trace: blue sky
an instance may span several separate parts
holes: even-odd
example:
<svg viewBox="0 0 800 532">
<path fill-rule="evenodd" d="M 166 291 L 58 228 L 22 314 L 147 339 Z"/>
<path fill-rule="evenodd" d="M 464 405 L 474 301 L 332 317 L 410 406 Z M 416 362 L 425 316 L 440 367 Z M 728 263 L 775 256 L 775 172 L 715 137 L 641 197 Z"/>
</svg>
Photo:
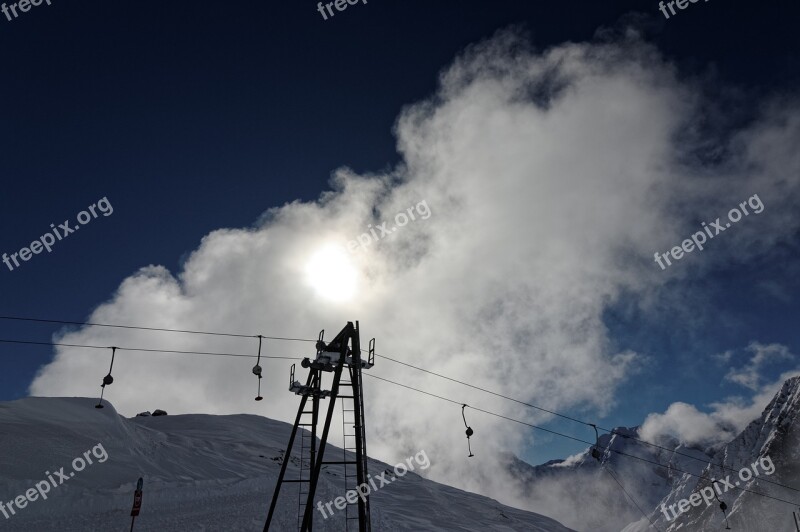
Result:
<svg viewBox="0 0 800 532">
<path fill-rule="evenodd" d="M 296 201 L 315 202 L 330 186 L 331 173 L 344 165 L 359 175 L 381 174 L 406 161 L 398 151 L 395 121 L 406 106 L 432 96 L 439 86 L 439 76 L 466 47 L 511 26 L 524 28 L 537 51 L 568 42 L 602 41 L 597 29 L 633 22 L 694 92 L 725 106 L 694 123 L 712 145 L 756 120 L 768 98 L 797 91 L 799 35 L 786 22 L 797 19 L 797 6 L 759 6 L 747 1 L 698 4 L 666 21 L 653 2 L 556 2 L 370 1 L 323 21 L 313 2 L 245 3 L 233 6 L 207 2 L 151 4 L 89 1 L 78 5 L 55 1 L 9 22 L 0 17 L 0 44 L 4 51 L 0 137 L 4 194 L 0 197 L 1 251 L 10 254 L 104 197 L 115 209 L 12 271 L 0 265 L 0 314 L 81 321 L 116 292 L 121 282 L 146 265 L 162 265 L 177 275 L 208 233 L 221 228 L 253 227 L 266 210 Z M 743 368 L 753 355 L 745 349 L 753 342 L 780 344 L 799 353 L 797 232 L 737 261 L 738 237 L 723 235 L 696 260 L 713 262 L 688 274 L 666 275 L 643 311 L 640 292 L 622 292 L 602 310 L 610 352 L 632 351 L 644 355 L 614 386 L 599 386 L 609 394 L 592 405 L 569 405 L 569 413 L 611 426 L 632 425 L 680 400 L 703 408 L 735 394 L 748 398 L 758 393 L 725 379 L 731 368 Z M 38 369 L 52 360 L 54 352 L 46 347 L 1 345 L 0 400 L 24 397 Z M 261 333 L 305 337 L 358 318 L 367 326 L 370 316 L 332 313 L 328 322 L 310 321 L 301 329 L 285 330 L 280 323 L 260 322 Z M 0 338 L 49 341 L 58 327 L 0 321 Z M 568 455 L 583 446 L 545 437 L 524 453 L 533 463 Z M 140 308 L 135 325 L 234 330 L 237 322 L 163 323 Z M 401 358 L 412 329 L 378 341 L 386 353 Z M 766 384 L 797 365 L 788 357 L 759 369 Z M 682 165 L 697 170 L 716 152 L 687 149 Z M 724 213 L 695 199 L 691 216 L 708 221 Z M 549 426 L 588 438 L 585 428 L 555 421 Z M 449 325 L 442 330 L 467 337 L 476 331 Z M 398 379 L 413 383 L 416 376 L 398 373 Z M 98 385 L 106 360 L 98 359 Z M 774 207 L 768 203 L 761 217 L 770 217 Z M 696 268 L 684 260 L 671 268 Z M 710 259 L 718 251 L 732 260 Z M 712 357 L 730 351 L 728 360 Z"/>
</svg>

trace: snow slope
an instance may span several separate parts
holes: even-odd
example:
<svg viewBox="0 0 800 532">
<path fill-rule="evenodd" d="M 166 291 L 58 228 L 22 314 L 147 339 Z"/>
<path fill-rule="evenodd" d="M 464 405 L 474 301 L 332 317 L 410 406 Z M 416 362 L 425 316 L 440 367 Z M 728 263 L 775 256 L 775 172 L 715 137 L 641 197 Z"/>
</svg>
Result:
<svg viewBox="0 0 800 532">
<path fill-rule="evenodd" d="M 109 403 L 104 410 L 95 409 L 96 398 L 32 398 L 0 403 L 0 501 L 7 503 L 63 467 L 68 480 L 54 488 L 51 484 L 45 501 L 40 497 L 6 518 L 0 512 L 0 531 L 129 531 L 133 493 L 138 476 L 145 478 L 142 512 L 136 521 L 136 532 L 261 531 L 291 427 L 284 423 L 253 415 L 213 416 L 204 414 L 123 419 Z M 375 531 L 493 531 L 570 532 L 568 528 L 547 517 L 501 505 L 494 500 L 429 481 L 411 472 L 371 495 L 372 525 Z M 290 485 L 281 498 L 275 531 L 297 531 L 297 485 Z M 317 500 L 327 502 L 344 493 L 341 466 L 326 466 L 318 487 Z M 314 530 L 344 530 L 342 512 L 324 521 L 317 512 Z M 79 472 L 73 471 L 71 463 L 86 452 L 94 463 Z M 374 475 L 390 468 L 388 464 L 370 459 L 369 470 Z M 287 478 L 297 478 L 297 446 L 289 464 Z M 326 459 L 342 456 L 341 448 L 329 447 Z"/>
</svg>

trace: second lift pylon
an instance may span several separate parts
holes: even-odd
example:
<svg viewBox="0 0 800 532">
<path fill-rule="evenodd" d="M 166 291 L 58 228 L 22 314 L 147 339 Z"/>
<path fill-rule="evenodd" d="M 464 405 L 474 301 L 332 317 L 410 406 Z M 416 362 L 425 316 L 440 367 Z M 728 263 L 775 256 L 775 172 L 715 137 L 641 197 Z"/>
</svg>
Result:
<svg viewBox="0 0 800 532">
<path fill-rule="evenodd" d="M 310 370 L 305 385 L 294 379 L 295 365 L 291 369 L 289 390 L 302 398 L 283 459 L 263 532 L 268 532 L 273 521 L 281 489 L 285 483 L 299 483 L 298 525 L 299 532 L 313 532 L 314 498 L 323 465 L 339 465 L 344 468 L 345 490 L 348 491 L 368 482 L 367 457 L 362 376 L 362 370 L 374 366 L 375 340 L 370 341 L 367 359 L 362 359 L 358 321 L 348 323 L 331 342 L 325 343 L 323 330 L 316 344 L 316 355 L 314 359 L 304 358 L 301 365 Z M 346 452 L 343 460 L 325 461 L 324 456 L 335 405 L 337 399 L 352 401 L 354 435 L 349 435 L 356 441 L 344 443 L 345 451 L 352 450 L 355 460 L 348 460 Z M 357 499 L 357 515 L 345 514 L 345 531 L 371 532 L 369 495 Z M 301 454 L 309 453 L 307 477 L 303 477 L 305 456 L 301 456 L 298 478 L 287 479 L 286 474 L 298 429 L 301 429 Z M 330 399 L 321 436 L 318 445 L 316 439 L 320 401 L 326 398 Z M 325 373 L 332 373 L 332 381 L 329 390 L 323 390 L 322 379 Z M 340 394 L 341 387 L 352 388 L 352 394 Z M 347 475 L 347 466 L 355 466 L 355 475 Z M 349 380 L 342 380 L 342 375 L 346 369 Z M 310 398 L 311 410 L 306 409 Z M 305 436 L 310 436 L 307 447 Z M 356 520 L 359 527 L 352 526 Z"/>
</svg>

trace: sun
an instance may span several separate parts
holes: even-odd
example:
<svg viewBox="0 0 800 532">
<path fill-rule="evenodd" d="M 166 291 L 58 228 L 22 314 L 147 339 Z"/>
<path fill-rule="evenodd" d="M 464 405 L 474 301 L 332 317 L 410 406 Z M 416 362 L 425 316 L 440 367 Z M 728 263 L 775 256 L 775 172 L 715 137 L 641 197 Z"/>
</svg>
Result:
<svg viewBox="0 0 800 532">
<path fill-rule="evenodd" d="M 344 248 L 333 245 L 327 245 L 313 254 L 307 263 L 305 269 L 307 282 L 316 292 L 322 298 L 334 301 L 350 301 L 355 294 L 357 271 L 350 258 Z"/>
</svg>

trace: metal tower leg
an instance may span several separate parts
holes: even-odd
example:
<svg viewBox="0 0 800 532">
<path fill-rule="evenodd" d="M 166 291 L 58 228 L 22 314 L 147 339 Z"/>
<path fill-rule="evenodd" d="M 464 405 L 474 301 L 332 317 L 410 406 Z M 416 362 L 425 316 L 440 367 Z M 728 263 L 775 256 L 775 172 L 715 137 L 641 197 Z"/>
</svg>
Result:
<svg viewBox="0 0 800 532">
<path fill-rule="evenodd" d="M 284 454 L 279 475 L 273 495 L 268 514 L 267 520 L 264 527 L 263 532 L 268 532 L 274 513 L 277 503 L 281 487 L 284 482 L 285 473 L 290 460 L 290 456 L 298 429 L 308 397 L 309 396 L 303 395 L 286 450 Z M 309 373 L 307 381 L 307 386 L 311 385 L 314 379 L 315 370 Z"/>
<path fill-rule="evenodd" d="M 321 438 L 317 460 L 312 473 L 308 497 L 309 497 L 304 516 L 301 532 L 305 532 L 310 531 L 310 524 L 313 519 L 313 501 L 321 470 L 323 458 L 335 405 L 340 383 L 342 370 L 343 370 L 348 348 L 348 341 L 351 336 L 354 329 L 352 323 L 348 321 L 348 324 L 332 343 L 334 346 L 337 340 L 339 340 L 340 356 L 334 371 L 334 379 L 331 389 L 330 400 Z"/>
<path fill-rule="evenodd" d="M 281 486 L 288 482 L 308 482 L 308 492 L 300 494 L 307 495 L 300 532 L 311 532 L 313 524 L 314 499 L 323 464 L 355 465 L 357 485 L 347 489 L 353 489 L 362 484 L 367 484 L 367 459 L 362 374 L 362 368 L 371 368 L 374 363 L 374 340 L 370 342 L 368 361 L 362 361 L 358 323 L 348 322 L 345 328 L 327 346 L 322 340 L 324 331 L 320 333 L 316 360 L 303 359 L 302 366 L 311 369 L 306 386 L 294 381 L 294 365 L 290 376 L 290 390 L 303 396 L 292 431 L 263 532 L 268 532 L 277 503 Z M 353 419 L 356 461 L 348 461 L 346 455 L 342 461 L 323 461 L 337 398 L 353 400 Z M 307 425 L 300 422 L 303 414 L 312 414 L 310 453 L 310 476 L 307 480 L 302 478 L 302 464 L 300 480 L 285 480 L 285 473 L 298 428 Z M 371 532 L 369 496 L 358 500 L 359 532 Z M 319 417 L 319 400 L 326 397 L 330 398 L 322 433 L 318 447 L 316 439 L 316 428 Z M 330 391 L 321 391 L 321 377 L 323 372 L 333 372 L 333 380 Z M 341 386 L 351 386 L 352 395 L 339 395 Z M 312 409 L 309 413 L 304 411 L 308 396 L 312 395 Z M 342 372 L 347 368 L 350 381 L 342 383 Z"/>
</svg>

